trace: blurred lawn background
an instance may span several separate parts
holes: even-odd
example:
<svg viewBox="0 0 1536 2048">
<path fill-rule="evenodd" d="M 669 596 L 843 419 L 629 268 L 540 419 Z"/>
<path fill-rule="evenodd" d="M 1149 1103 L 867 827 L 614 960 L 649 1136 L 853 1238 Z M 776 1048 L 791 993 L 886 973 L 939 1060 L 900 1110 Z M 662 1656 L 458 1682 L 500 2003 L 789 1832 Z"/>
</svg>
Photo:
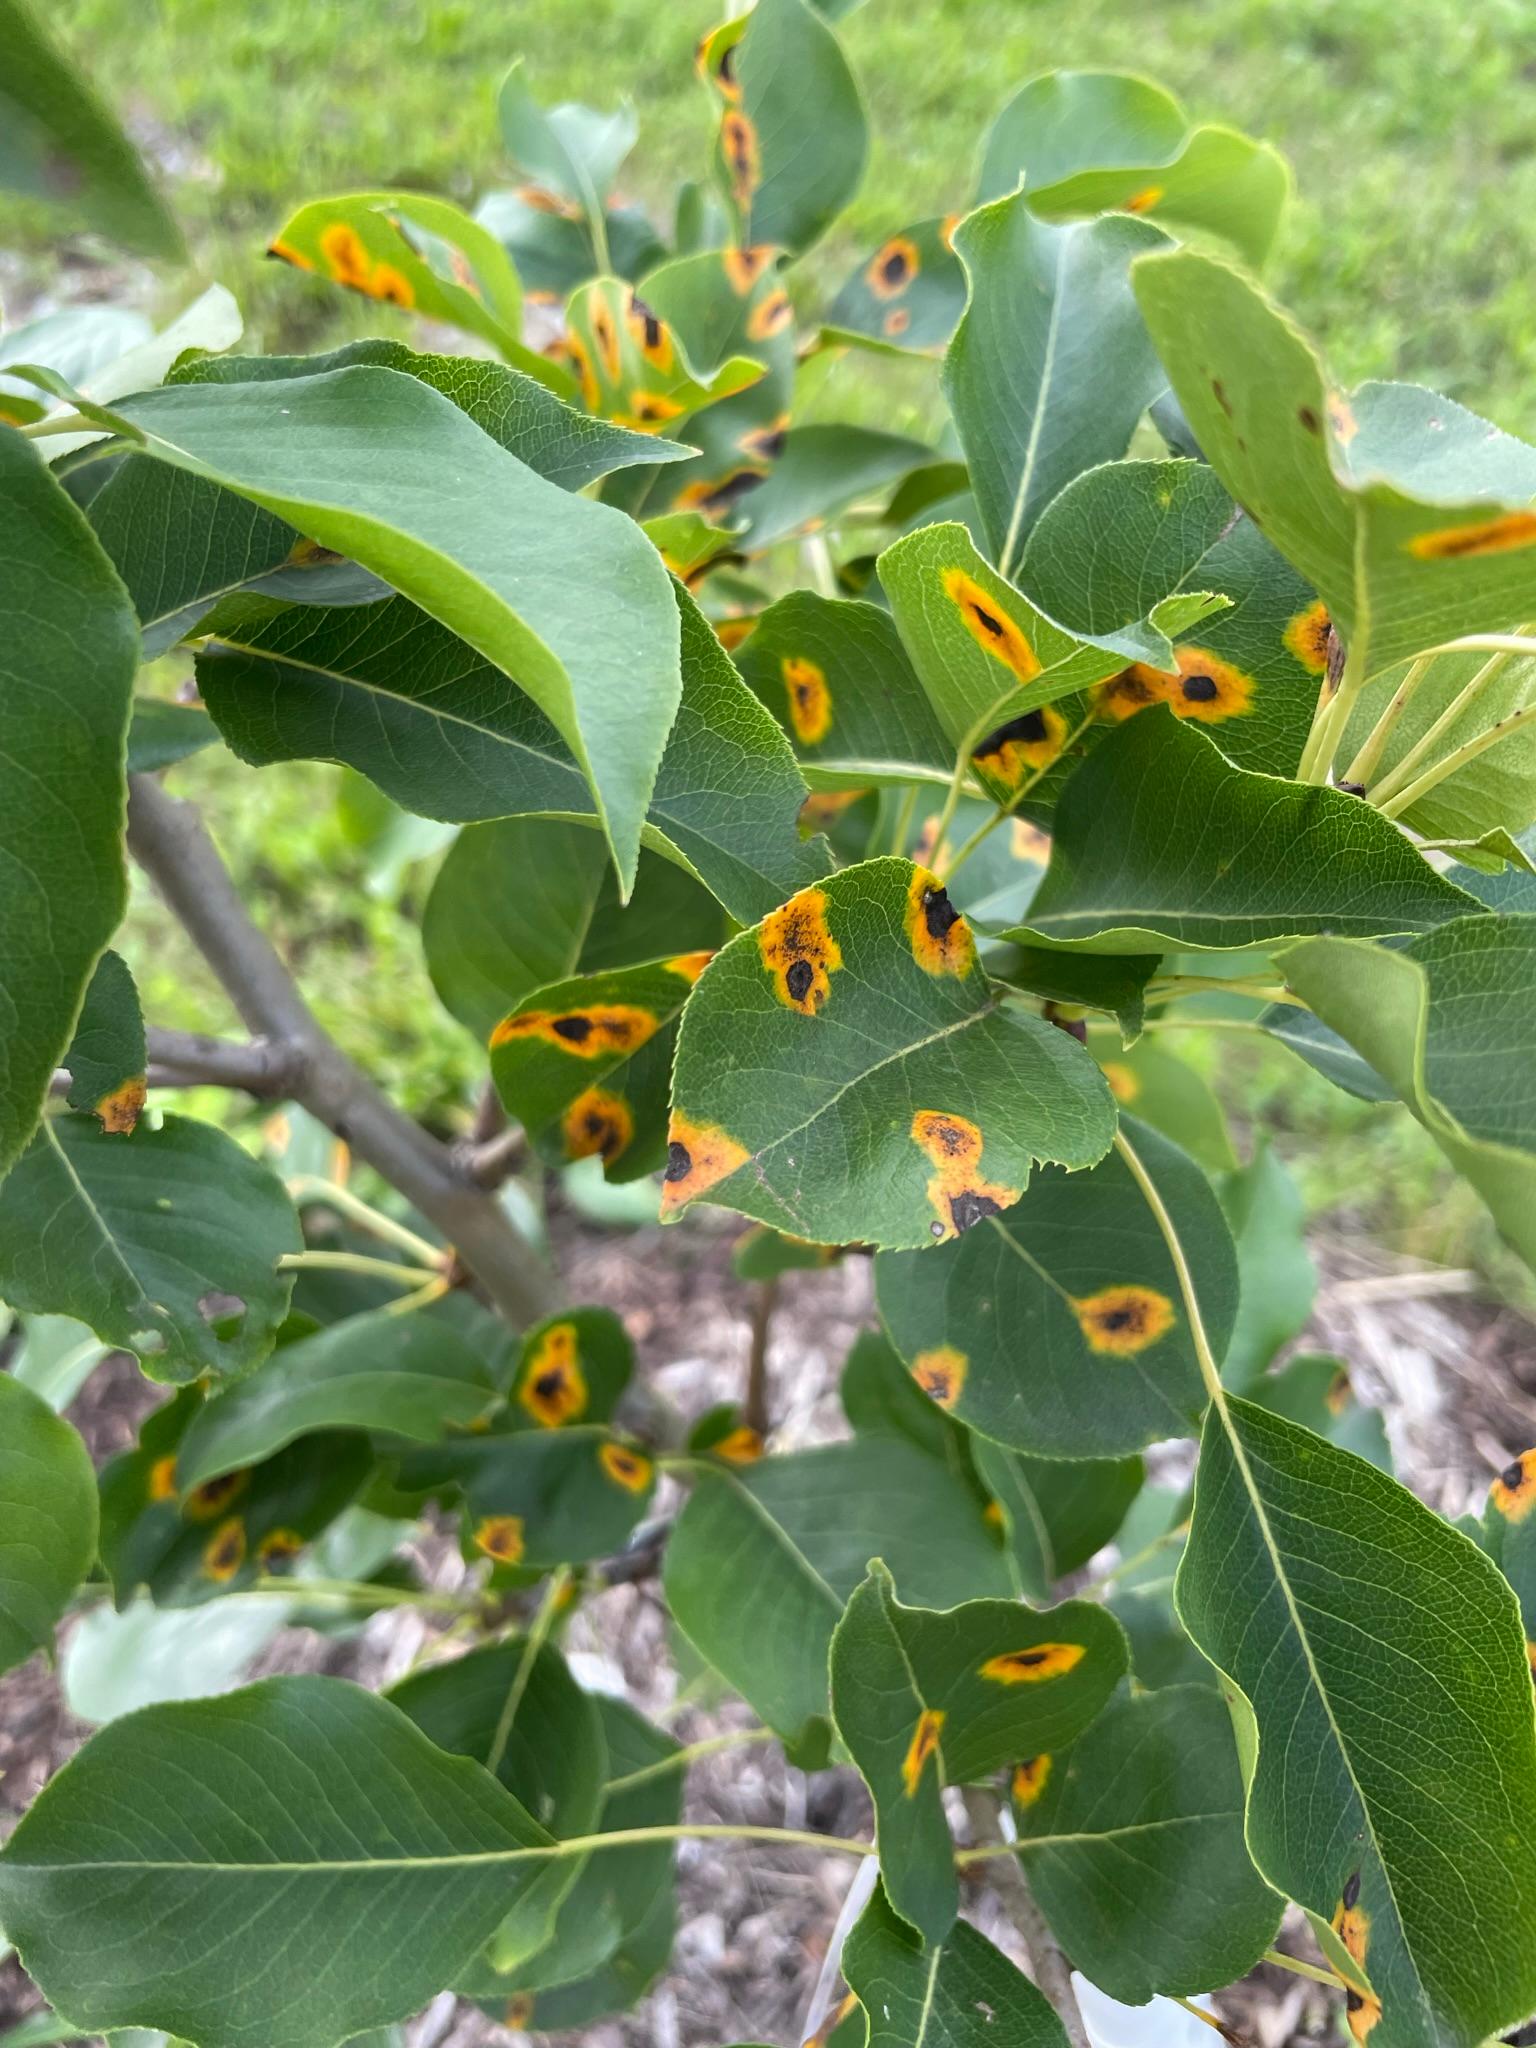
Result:
<svg viewBox="0 0 1536 2048">
<path fill-rule="evenodd" d="M 1028 76 L 1053 66 L 1134 68 L 1178 93 L 1194 118 L 1224 120 L 1276 143 L 1292 160 L 1299 192 L 1271 269 L 1274 289 L 1325 347 L 1344 382 L 1378 374 L 1423 381 L 1536 438 L 1536 8 L 1521 0 L 1142 0 L 868 0 L 841 28 L 869 101 L 875 144 L 865 189 L 830 239 L 796 270 L 795 292 L 809 313 L 864 249 L 907 220 L 967 203 L 978 146 L 993 113 Z M 624 187 L 664 218 L 677 179 L 704 173 L 713 121 L 691 61 L 697 39 L 723 9 L 695 0 L 130 0 L 54 0 L 50 25 L 167 167 L 200 278 L 226 282 L 247 312 L 248 346 L 310 351 L 385 325 L 393 316 L 264 260 L 264 244 L 299 200 L 389 184 L 443 193 L 471 206 L 485 190 L 515 182 L 495 130 L 494 88 L 515 56 L 543 100 L 635 101 L 642 132 Z M 337 771 L 301 766 L 254 777 L 213 753 L 177 772 L 176 786 L 204 797 L 227 853 L 336 1034 L 415 1111 L 453 1122 L 484 1069 L 479 1052 L 434 1004 L 414 930 L 427 871 L 409 869 L 402 899 L 372 881 L 354 810 L 336 806 Z M 1265 1042 L 1231 1036 L 1220 1043 L 1221 1090 L 1236 1114 L 1277 1129 L 1314 1207 L 1350 1213 L 1392 1247 L 1454 1262 L 1491 1255 L 1491 1232 L 1405 1112 L 1354 1104 Z M 131 944 L 154 1020 L 226 1030 L 235 1022 L 205 974 L 141 903 Z M 933 374 L 852 353 L 837 371 L 826 410 L 916 432 L 935 423 Z M 47 258 L 44 233 L 29 228 L 31 255 Z M 1214 1068 L 1216 1043 L 1186 1048 Z"/>
</svg>

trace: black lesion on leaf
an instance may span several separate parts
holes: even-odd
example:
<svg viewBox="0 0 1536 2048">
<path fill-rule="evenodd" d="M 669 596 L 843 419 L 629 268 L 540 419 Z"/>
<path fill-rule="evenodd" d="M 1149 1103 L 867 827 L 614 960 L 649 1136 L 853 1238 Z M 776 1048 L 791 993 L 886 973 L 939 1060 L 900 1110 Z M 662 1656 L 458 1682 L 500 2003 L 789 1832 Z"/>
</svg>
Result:
<svg viewBox="0 0 1536 2048">
<path fill-rule="evenodd" d="M 1312 407 L 1304 405 L 1298 408 L 1297 417 L 1300 423 L 1307 432 L 1314 434 L 1319 433 L 1321 429 L 1319 417 Z"/>
<path fill-rule="evenodd" d="M 812 963 L 804 959 L 797 959 L 790 964 L 785 973 L 785 985 L 790 996 L 797 1003 L 803 1002 L 811 990 L 815 977 L 815 971 Z"/>
<path fill-rule="evenodd" d="M 1504 1486 L 1512 1491 L 1519 1489 L 1525 1483 L 1525 1468 L 1522 1460 L 1516 1460 L 1501 1473 L 1501 1479 Z"/>
<path fill-rule="evenodd" d="M 546 1402 L 552 1400 L 562 1392 L 565 1383 L 563 1371 L 559 1368 L 553 1368 L 537 1376 L 532 1384 L 532 1390 L 540 1399 Z"/>
<path fill-rule="evenodd" d="M 1356 1869 L 1346 1881 L 1341 1896 L 1343 1906 L 1347 1910 L 1353 1910 L 1359 1900 L 1361 1888 L 1361 1873 Z"/>
<path fill-rule="evenodd" d="M 1001 1205 L 989 1195 L 969 1190 L 965 1190 L 951 1197 L 949 1206 L 953 1224 L 957 1234 L 962 1234 L 987 1217 L 1001 1213 Z"/>
<path fill-rule="evenodd" d="M 978 760 L 1000 753 L 1007 742 L 1014 741 L 1036 746 L 1049 738 L 1049 729 L 1043 710 L 1035 708 L 1010 720 L 988 735 L 973 751 L 972 758 Z M 997 631 L 996 622 L 978 606 L 975 614 L 993 631 Z"/>
<path fill-rule="evenodd" d="M 1000 641 L 1006 638 L 1006 630 L 1001 621 L 978 602 L 973 600 L 971 609 L 975 618 L 989 634 Z"/>
<path fill-rule="evenodd" d="M 1209 674 L 1194 673 L 1185 676 L 1182 681 L 1182 693 L 1185 699 L 1192 702 L 1214 702 L 1219 694 L 1218 684 Z"/>
<path fill-rule="evenodd" d="M 561 1037 L 575 1044 L 584 1043 L 591 1033 L 593 1027 L 591 1018 L 578 1014 L 556 1017 L 549 1028 Z"/>
<path fill-rule="evenodd" d="M 692 1168 L 692 1161 L 690 1153 L 684 1145 L 674 1140 L 669 1143 L 667 1164 L 664 1175 L 665 1182 L 675 1183 L 686 1179 Z"/>
<path fill-rule="evenodd" d="M 891 288 L 897 288 L 905 282 L 908 274 L 909 261 L 904 249 L 896 248 L 886 255 L 881 264 L 881 279 Z"/>
<path fill-rule="evenodd" d="M 929 936 L 936 940 L 942 940 L 961 919 L 961 915 L 955 908 L 943 887 L 931 887 L 924 890 L 922 899 L 924 922 Z"/>
<path fill-rule="evenodd" d="M 633 311 L 643 324 L 644 346 L 647 350 L 655 350 L 662 344 L 663 332 L 661 321 L 652 308 L 636 295 L 632 301 Z"/>
</svg>

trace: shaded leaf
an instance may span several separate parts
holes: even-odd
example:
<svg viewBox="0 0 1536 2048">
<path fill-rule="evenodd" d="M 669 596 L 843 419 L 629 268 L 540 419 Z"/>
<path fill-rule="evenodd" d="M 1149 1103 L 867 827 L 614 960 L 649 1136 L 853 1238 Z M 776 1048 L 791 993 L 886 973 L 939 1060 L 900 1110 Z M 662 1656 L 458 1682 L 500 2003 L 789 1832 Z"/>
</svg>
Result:
<svg viewBox="0 0 1536 2048">
<path fill-rule="evenodd" d="M 868 2017 L 868 2048 L 1066 2048 L 1068 2037 L 1057 2014 L 1030 1981 L 971 1925 L 960 1921 L 943 1946 L 929 1948 L 902 1922 L 878 1886 L 844 1948 L 844 1974 Z"/>
<path fill-rule="evenodd" d="M 95 1560 L 97 1530 L 96 1487 L 90 1458 L 78 1434 L 36 1394 L 9 1373 L 0 1374 L 0 1671 L 9 1670 L 52 1641 L 52 1632 Z"/>
<path fill-rule="evenodd" d="M 97 961 L 65 1059 L 71 1077 L 67 1100 L 72 1108 L 95 1113 L 106 1131 L 121 1132 L 133 1129 L 145 1100 L 146 1045 L 142 1013 L 131 973 L 120 955 L 109 949 Z"/>
<path fill-rule="evenodd" d="M 824 333 L 830 341 L 851 341 L 884 351 L 938 353 L 948 341 L 965 307 L 966 273 L 949 243 L 955 220 L 935 218 L 916 222 L 897 231 L 861 260 L 839 288 L 824 317 Z"/>
<path fill-rule="evenodd" d="M 1301 1425 L 1390 1474 L 1394 1466 L 1382 1412 L 1361 1404 L 1355 1396 L 1344 1360 L 1333 1355 L 1308 1353 L 1294 1356 L 1275 1372 L 1261 1376 L 1242 1390 L 1254 1404 Z"/>
<path fill-rule="evenodd" d="M 1084 1565 L 1115 1536 L 1143 1483 L 1144 1467 L 1141 1458 L 1053 1460 L 1034 1458 L 973 1433 L 969 1442 L 978 1473 L 999 1508 L 1023 1595 L 1032 1600 L 1046 1600 L 1054 1583 Z M 934 1404 L 924 1401 L 931 1414 Z"/>
<path fill-rule="evenodd" d="M 759 551 L 794 534 L 812 531 L 855 501 L 877 493 L 932 459 L 932 450 L 924 443 L 905 435 L 838 423 L 816 423 L 789 430 L 767 480 L 744 500 L 742 546 Z"/>
<path fill-rule="evenodd" d="M 400 1463 L 401 1484 L 432 1493 L 461 1488 L 466 1504 L 463 1532 L 467 1556 L 490 1558 L 494 1565 L 542 1569 L 591 1561 L 620 1552 L 650 1505 L 656 1482 L 655 1462 L 641 1447 L 599 1425 L 574 1421 L 547 1427 L 513 1429 L 465 1438 L 427 1451 L 410 1452 Z"/>
<path fill-rule="evenodd" d="M 1267 1140 L 1258 1139 L 1250 1163 L 1227 1174 L 1216 1184 L 1236 1249 L 1241 1283 L 1237 1317 L 1223 1359 L 1223 1379 L 1235 1390 L 1247 1394 L 1281 1349 L 1304 1328 L 1310 1318 L 1317 1291 L 1317 1273 L 1305 1243 L 1305 1209 L 1298 1187 Z"/>
</svg>

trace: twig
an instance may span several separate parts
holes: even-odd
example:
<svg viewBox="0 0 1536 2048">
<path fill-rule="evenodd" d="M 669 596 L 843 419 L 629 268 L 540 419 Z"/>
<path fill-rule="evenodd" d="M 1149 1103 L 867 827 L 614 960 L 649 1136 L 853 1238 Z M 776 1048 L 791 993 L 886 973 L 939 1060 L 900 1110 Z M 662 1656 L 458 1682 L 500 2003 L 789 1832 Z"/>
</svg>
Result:
<svg viewBox="0 0 1536 2048">
<path fill-rule="evenodd" d="M 515 1324 L 526 1327 L 554 1306 L 552 1285 L 531 1247 L 495 1200 L 455 1169 L 450 1151 L 390 1103 L 319 1025 L 275 949 L 253 922 L 194 806 L 169 797 L 153 778 L 140 774 L 130 778 L 129 847 L 217 977 L 252 1033 L 280 1049 L 293 1068 L 285 1092 L 347 1143 L 353 1152 L 400 1192 L 437 1228 L 499 1309 Z"/>
<path fill-rule="evenodd" d="M 743 1421 L 762 1438 L 767 1436 L 770 1424 L 768 1393 L 767 1354 L 772 1321 L 778 1290 L 777 1277 L 769 1277 L 759 1283 L 753 1308 L 747 1380 L 742 1409 Z"/>
<path fill-rule="evenodd" d="M 1072 2048 L 1092 2048 L 1071 1981 L 1071 1967 L 1035 1901 L 1017 1855 L 995 1857 L 989 1874 L 1026 1946 L 1037 1988 L 1055 2009 Z M 974 1786 L 963 1791 L 965 1808 L 978 1843 L 998 1835 L 1002 1822 L 1002 1808 L 995 1794 Z"/>
</svg>

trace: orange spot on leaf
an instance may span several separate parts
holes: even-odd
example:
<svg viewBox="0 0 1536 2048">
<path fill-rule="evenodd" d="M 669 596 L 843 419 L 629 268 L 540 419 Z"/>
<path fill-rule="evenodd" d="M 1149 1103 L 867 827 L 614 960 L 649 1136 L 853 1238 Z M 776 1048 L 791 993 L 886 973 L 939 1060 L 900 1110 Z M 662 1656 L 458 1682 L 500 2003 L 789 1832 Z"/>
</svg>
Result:
<svg viewBox="0 0 1536 2048">
<path fill-rule="evenodd" d="M 1283 635 L 1285 646 L 1310 673 L 1321 675 L 1326 672 L 1328 657 L 1328 644 L 1331 622 L 1326 606 L 1319 599 L 1290 620 Z"/>
<path fill-rule="evenodd" d="M 918 1353 L 910 1367 L 912 1376 L 924 1394 L 945 1410 L 953 1409 L 962 1391 L 968 1367 L 968 1355 L 951 1346 L 943 1346 Z"/>
<path fill-rule="evenodd" d="M 972 757 L 979 767 L 1011 792 L 1019 789 L 1028 776 L 1049 766 L 1060 754 L 1070 731 L 1065 717 L 1052 706 L 1035 707 L 1005 722 L 980 742 Z"/>
<path fill-rule="evenodd" d="M 1017 1202 L 1022 1190 L 986 1180 L 980 1172 L 983 1136 L 974 1122 L 946 1112 L 920 1109 L 912 1119 L 911 1137 L 937 1169 L 927 1184 L 927 1197 L 938 1219 L 930 1228 L 935 1241 L 948 1240 Z"/>
<path fill-rule="evenodd" d="M 667 971 L 677 975 L 691 984 L 696 983 L 713 956 L 712 950 L 702 949 L 669 959 L 664 964 Z"/>
<path fill-rule="evenodd" d="M 567 1157 L 573 1160 L 596 1155 L 609 1164 L 618 1159 L 633 1141 L 634 1129 L 633 1115 L 627 1102 L 618 1095 L 594 1086 L 584 1091 L 570 1103 L 561 1123 Z"/>
<path fill-rule="evenodd" d="M 940 1735 L 945 1716 L 942 1710 L 924 1709 L 920 1714 L 907 1752 L 901 1767 L 901 1771 L 906 1797 L 915 1798 L 927 1761 L 938 1756 Z"/>
<path fill-rule="evenodd" d="M 655 1014 L 630 1004 L 599 1004 L 567 1011 L 541 1010 L 514 1012 L 494 1029 L 490 1042 L 491 1048 L 529 1038 L 539 1039 L 570 1055 L 590 1060 L 605 1054 L 631 1054 L 647 1042 L 659 1026 Z"/>
<path fill-rule="evenodd" d="M 698 1124 L 675 1111 L 669 1127 L 669 1156 L 661 1193 L 660 1212 L 664 1219 L 674 1215 L 739 1169 L 750 1158 L 747 1149 L 718 1127 Z"/>
<path fill-rule="evenodd" d="M 762 1436 L 755 1428 L 742 1423 L 710 1447 L 714 1454 L 732 1464 L 749 1464 L 757 1461 L 763 1456 L 764 1446 Z"/>
<path fill-rule="evenodd" d="M 1047 1786 L 1052 1771 L 1052 1757 L 1048 1752 L 1019 1763 L 1012 1774 L 1011 1789 L 1013 1799 L 1021 1808 L 1028 1808 L 1038 1803 Z"/>
<path fill-rule="evenodd" d="M 1522 1522 L 1536 1506 L 1536 1450 L 1528 1450 L 1504 1469 L 1491 1487 L 1490 1499 L 1497 1512 L 1505 1519 L 1513 1523 Z"/>
<path fill-rule="evenodd" d="M 1160 1340 L 1174 1325 L 1176 1318 L 1171 1300 L 1156 1290 L 1133 1284 L 1109 1286 L 1088 1297 L 1072 1299 L 1071 1307 L 1092 1351 L 1115 1356 L 1132 1356 Z"/>
<path fill-rule="evenodd" d="M 587 1384 L 580 1368 L 576 1325 L 561 1321 L 545 1331 L 519 1377 L 517 1396 L 520 1407 L 543 1428 L 557 1428 L 579 1418 L 585 1411 L 589 1400 Z"/>
<path fill-rule="evenodd" d="M 289 1528 L 278 1528 L 272 1530 L 260 1540 L 257 1550 L 258 1562 L 268 1571 L 280 1570 L 291 1564 L 304 1548 L 304 1539 L 299 1533 Z"/>
<path fill-rule="evenodd" d="M 975 941 L 968 923 L 954 907 L 942 885 L 930 870 L 916 865 L 909 885 L 904 918 L 905 929 L 916 963 L 931 975 L 947 974 L 962 978 L 970 974 L 976 965 Z"/>
<path fill-rule="evenodd" d="M 1127 1104 L 1133 1102 L 1141 1091 L 1141 1084 L 1133 1070 L 1122 1062 L 1106 1061 L 1101 1063 L 1101 1069 L 1117 1102 Z"/>
<path fill-rule="evenodd" d="M 1160 185 L 1152 184 L 1137 190 L 1127 197 L 1123 203 L 1122 210 L 1135 214 L 1143 213 L 1152 210 L 1164 196 L 1166 188 Z"/>
<path fill-rule="evenodd" d="M 242 1468 L 213 1478 L 192 1489 L 183 1504 L 183 1514 L 192 1521 L 201 1522 L 213 1520 L 244 1491 L 250 1480 L 249 1468 Z"/>
<path fill-rule="evenodd" d="M 177 1491 L 176 1476 L 176 1454 L 167 1454 L 156 1459 L 150 1467 L 146 1489 L 148 1501 L 155 1502 L 174 1500 Z"/>
<path fill-rule="evenodd" d="M 247 1539 L 244 1524 L 238 1516 L 231 1516 L 219 1525 L 203 1550 L 202 1567 L 204 1575 L 219 1583 L 226 1583 L 238 1573 L 245 1559 Z"/>
<path fill-rule="evenodd" d="M 791 323 L 793 316 L 792 304 L 786 291 L 779 288 L 768 293 L 750 312 L 746 324 L 746 331 L 749 338 L 755 341 L 766 341 L 785 331 Z"/>
<path fill-rule="evenodd" d="M 473 1542 L 480 1551 L 498 1564 L 515 1565 L 523 1558 L 525 1547 L 524 1520 L 516 1515 L 494 1515 L 483 1518 L 474 1529 Z"/>
<path fill-rule="evenodd" d="M 1006 1684 L 1035 1683 L 1065 1675 L 1075 1668 L 1086 1653 L 1083 1644 L 1047 1642 L 991 1657 L 980 1666 L 979 1675 L 983 1678 Z"/>
<path fill-rule="evenodd" d="M 333 222 L 320 232 L 318 244 L 331 276 L 337 281 L 356 289 L 366 289 L 371 268 L 371 261 L 364 243 L 355 229 L 346 222 Z"/>
<path fill-rule="evenodd" d="M 1040 673 L 1040 662 L 1025 632 L 994 597 L 964 570 L 954 566 L 941 572 L 944 592 L 957 607 L 968 630 L 982 648 L 1009 669 L 1024 684 Z"/>
<path fill-rule="evenodd" d="M 815 887 L 801 892 L 762 921 L 758 935 L 760 957 L 780 1002 L 803 1015 L 814 1016 L 823 1006 L 831 993 L 831 975 L 842 967 L 842 952 L 828 925 L 826 915 L 828 899 L 824 891 Z"/>
<path fill-rule="evenodd" d="M 875 253 L 865 272 L 866 283 L 876 296 L 883 299 L 893 298 L 906 290 L 921 268 L 920 252 L 910 238 L 899 235 L 890 239 Z"/>
<path fill-rule="evenodd" d="M 768 268 L 775 253 L 772 245 L 763 244 L 745 248 L 728 248 L 722 252 L 722 263 L 728 280 L 737 295 L 745 297 Z"/>
<path fill-rule="evenodd" d="M 618 1485 L 635 1494 L 644 1493 L 651 1483 L 653 1469 L 650 1459 L 636 1449 L 608 1441 L 599 1447 L 599 1461 L 606 1475 Z"/>
<path fill-rule="evenodd" d="M 1407 543 L 1408 551 L 1418 558 L 1432 560 L 1458 559 L 1505 552 L 1536 545 L 1536 511 L 1517 511 L 1474 523 L 1418 534 Z"/>
<path fill-rule="evenodd" d="M 832 723 L 832 701 L 823 669 L 809 658 L 787 655 L 781 660 L 781 670 L 786 689 L 790 720 L 797 737 L 805 744 L 817 744 L 825 737 Z"/>
<path fill-rule="evenodd" d="M 1099 715 L 1119 723 L 1156 703 L 1167 703 L 1177 717 L 1213 724 L 1250 711 L 1255 685 L 1252 677 L 1205 649 L 1187 645 L 1175 649 L 1176 670 L 1170 674 L 1136 663 L 1104 683 L 1098 695 Z"/>
<path fill-rule="evenodd" d="M 751 120 L 734 106 L 723 116 L 720 134 L 720 145 L 733 196 L 739 206 L 746 207 L 759 183 L 761 174 L 757 132 Z"/>
</svg>

